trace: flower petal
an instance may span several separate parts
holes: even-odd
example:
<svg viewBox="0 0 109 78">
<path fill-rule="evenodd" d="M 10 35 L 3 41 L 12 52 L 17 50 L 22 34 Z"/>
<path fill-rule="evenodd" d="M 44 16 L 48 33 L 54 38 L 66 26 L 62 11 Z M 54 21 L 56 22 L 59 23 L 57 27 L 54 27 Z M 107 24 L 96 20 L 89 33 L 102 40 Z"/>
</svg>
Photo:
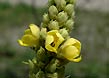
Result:
<svg viewBox="0 0 109 78">
<path fill-rule="evenodd" d="M 79 52 L 77 48 L 74 46 L 68 46 L 64 48 L 62 52 L 62 55 L 69 60 L 71 60 L 77 57 L 78 55 L 79 57 Z"/>
<path fill-rule="evenodd" d="M 51 30 L 53 31 L 49 31 L 48 34 L 49 35 L 53 35 L 59 32 L 57 31 L 59 30 Z"/>
<path fill-rule="evenodd" d="M 55 48 L 57 49 L 59 46 L 64 40 L 64 38 L 58 33 L 56 33 L 57 38 L 55 38 Z"/>
<path fill-rule="evenodd" d="M 81 43 L 77 40 L 73 38 L 69 38 L 62 46 L 61 48 L 63 49 L 64 48 L 67 46 L 71 46 L 72 45 L 76 46 L 80 51 L 81 47 Z"/>
<path fill-rule="evenodd" d="M 75 59 L 72 59 L 72 61 L 77 62 L 81 61 L 82 57 L 81 56 Z"/>
<path fill-rule="evenodd" d="M 28 45 L 23 43 L 22 40 L 18 40 L 18 43 L 22 46 L 28 46 Z"/>
<path fill-rule="evenodd" d="M 20 44 L 20 45 L 25 46 L 32 46 L 36 45 L 37 40 L 36 39 L 36 38 L 31 35 L 24 35 L 21 40 L 18 40 Z"/>
<path fill-rule="evenodd" d="M 30 29 L 26 29 L 24 33 L 26 35 L 27 34 L 31 34 L 31 30 Z"/>
<path fill-rule="evenodd" d="M 77 40 L 75 38 L 76 43 L 72 45 L 75 46 L 77 48 L 79 49 L 77 50 L 81 50 L 81 43 Z"/>
<path fill-rule="evenodd" d="M 55 48 L 51 46 L 51 42 L 52 44 L 54 40 L 53 36 L 49 35 L 47 35 L 46 39 L 45 48 L 48 50 L 52 52 L 56 52 L 56 49 Z"/>
<path fill-rule="evenodd" d="M 37 27 L 35 24 L 30 24 L 30 29 L 32 33 L 34 36 L 38 37 L 39 33 L 40 29 L 39 31 L 38 25 Z"/>
</svg>

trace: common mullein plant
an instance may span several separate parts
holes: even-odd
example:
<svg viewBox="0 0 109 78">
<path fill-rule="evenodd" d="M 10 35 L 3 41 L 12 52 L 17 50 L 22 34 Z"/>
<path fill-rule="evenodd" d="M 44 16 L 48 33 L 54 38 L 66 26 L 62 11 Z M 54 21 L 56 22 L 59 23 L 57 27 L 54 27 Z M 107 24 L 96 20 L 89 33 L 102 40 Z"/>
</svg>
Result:
<svg viewBox="0 0 109 78">
<path fill-rule="evenodd" d="M 24 62 L 24 63 L 29 65 L 29 78 L 65 78 L 64 71 L 65 73 L 65 65 L 70 62 L 79 62 L 81 59 L 80 51 L 81 49 L 81 44 L 79 40 L 70 37 L 69 34 L 73 28 L 74 26 L 74 16 L 75 12 L 74 10 L 75 0 L 49 0 L 48 2 L 49 6 L 48 9 L 48 13 L 45 13 L 43 16 L 43 21 L 42 21 L 40 26 L 38 26 L 34 24 L 30 24 L 28 29 L 25 30 L 24 33 L 23 37 L 20 39 L 18 41 L 21 46 L 24 46 L 29 47 L 34 50 L 35 54 L 35 56 L 32 60 L 28 60 L 28 62 Z"/>
</svg>

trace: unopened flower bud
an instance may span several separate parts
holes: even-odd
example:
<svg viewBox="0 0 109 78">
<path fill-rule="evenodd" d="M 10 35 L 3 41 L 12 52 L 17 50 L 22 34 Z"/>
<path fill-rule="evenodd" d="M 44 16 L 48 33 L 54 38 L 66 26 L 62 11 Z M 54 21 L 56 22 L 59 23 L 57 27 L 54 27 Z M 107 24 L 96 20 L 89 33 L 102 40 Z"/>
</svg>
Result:
<svg viewBox="0 0 109 78">
<path fill-rule="evenodd" d="M 37 64 L 37 62 L 36 58 L 33 58 L 32 60 L 34 64 Z"/>
<path fill-rule="evenodd" d="M 62 29 L 60 29 L 59 32 L 62 36 L 65 40 L 66 39 L 69 38 L 69 34 L 67 30 L 64 28 Z"/>
<path fill-rule="evenodd" d="M 73 11 L 71 18 L 75 18 L 75 11 Z"/>
<path fill-rule="evenodd" d="M 30 60 L 28 60 L 29 65 L 30 69 L 33 69 L 34 67 L 34 63 Z"/>
<path fill-rule="evenodd" d="M 66 5 L 66 1 L 64 0 L 54 0 L 56 4 L 56 6 L 57 6 L 59 11 L 62 10 L 63 10 L 63 9 Z"/>
<path fill-rule="evenodd" d="M 49 7 L 49 11 L 50 17 L 53 19 L 57 17 L 55 16 L 59 13 L 58 12 L 57 8 L 53 5 Z"/>
<path fill-rule="evenodd" d="M 41 27 L 46 28 L 47 26 L 47 24 L 43 23 L 41 23 Z"/>
<path fill-rule="evenodd" d="M 69 15 L 71 16 L 74 10 L 74 5 L 72 4 L 68 4 L 65 8 L 65 10 L 68 14 Z"/>
<path fill-rule="evenodd" d="M 66 0 L 66 2 L 70 2 L 70 0 Z"/>
<path fill-rule="evenodd" d="M 54 21 L 50 21 L 50 22 L 49 26 L 48 26 L 50 30 L 58 30 L 59 29 L 59 25 L 57 21 L 56 20 Z"/>
<path fill-rule="evenodd" d="M 74 4 L 76 0 L 66 0 L 67 3 Z"/>
<path fill-rule="evenodd" d="M 41 71 L 37 72 L 38 73 L 34 76 L 36 77 L 31 77 L 34 78 L 46 78 L 44 76 L 44 72 L 40 70 Z"/>
<path fill-rule="evenodd" d="M 68 29 L 68 31 L 72 29 L 73 29 L 74 21 L 71 19 L 67 21 L 65 25 L 66 29 Z"/>
<path fill-rule="evenodd" d="M 69 0 L 69 3 L 74 4 L 76 1 L 77 0 Z"/>
<path fill-rule="evenodd" d="M 59 60 L 55 59 L 52 59 L 50 63 L 47 65 L 46 70 L 51 73 L 55 72 L 57 68 L 59 65 Z"/>
<path fill-rule="evenodd" d="M 60 22 L 58 23 L 63 23 L 67 21 L 68 17 L 67 12 L 66 14 L 63 10 L 63 12 L 60 12 L 57 17 L 57 20 Z"/>
<path fill-rule="evenodd" d="M 46 28 L 42 28 L 40 34 L 41 39 L 44 39 L 45 40 L 47 33 L 47 29 Z"/>
<path fill-rule="evenodd" d="M 54 0 L 48 0 L 49 7 L 50 6 L 54 4 Z"/>
<path fill-rule="evenodd" d="M 36 55 L 38 63 L 41 63 L 39 64 L 43 66 L 44 63 L 47 62 L 48 59 L 46 55 L 45 49 L 42 47 L 41 46 L 39 50 L 38 50 Z M 40 67 L 41 67 L 41 66 L 40 65 Z"/>
<path fill-rule="evenodd" d="M 43 21 L 44 23 L 48 23 L 50 19 L 49 18 L 48 14 L 44 14 L 43 17 Z"/>
<path fill-rule="evenodd" d="M 58 73 L 56 72 L 54 73 L 49 73 L 45 74 L 47 75 L 47 78 L 58 78 Z"/>
</svg>

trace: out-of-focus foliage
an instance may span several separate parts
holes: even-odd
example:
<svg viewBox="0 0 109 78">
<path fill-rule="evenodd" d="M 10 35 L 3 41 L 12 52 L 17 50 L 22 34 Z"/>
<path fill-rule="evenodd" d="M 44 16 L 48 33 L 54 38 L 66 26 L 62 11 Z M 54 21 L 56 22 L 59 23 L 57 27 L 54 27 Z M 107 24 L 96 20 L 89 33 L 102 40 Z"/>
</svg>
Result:
<svg viewBox="0 0 109 78">
<path fill-rule="evenodd" d="M 9 5 L 11 4 L 5 3 L 0 3 L 0 27 L 2 24 L 4 28 L 5 25 L 6 27 L 9 26 L 15 26 L 13 27 L 17 26 L 21 26 L 26 24 L 27 25 L 31 23 L 36 23 L 40 24 L 41 18 L 44 12 L 46 12 L 46 9 L 44 8 L 35 8 L 32 6 L 27 6 L 26 4 L 22 4 L 24 3 L 14 6 Z"/>
<path fill-rule="evenodd" d="M 96 11 L 88 11 L 84 10 L 81 8 L 76 8 L 75 27 L 71 34 L 74 37 L 78 39 L 82 42 L 82 54 L 83 60 L 79 63 L 69 63 L 66 67 L 66 75 L 71 75 L 71 78 L 106 78 L 108 75 L 109 69 L 108 64 L 109 66 L 109 61 L 106 59 L 108 59 L 107 54 L 109 54 L 107 49 L 109 44 L 109 41 L 106 41 L 109 39 L 108 35 L 109 29 L 109 13 L 103 13 Z M 15 6 L 11 6 L 10 4 L 6 3 L 0 3 L 0 78 L 28 78 L 28 67 L 22 63 L 22 61 L 26 61 L 34 56 L 34 52 L 29 49 L 20 47 L 17 43 L 17 40 L 23 31 L 23 29 L 29 25 L 31 23 L 37 23 L 39 26 L 42 19 L 42 15 L 47 11 L 46 8 L 35 8 L 31 6 L 28 6 L 24 4 L 20 4 Z"/>
</svg>

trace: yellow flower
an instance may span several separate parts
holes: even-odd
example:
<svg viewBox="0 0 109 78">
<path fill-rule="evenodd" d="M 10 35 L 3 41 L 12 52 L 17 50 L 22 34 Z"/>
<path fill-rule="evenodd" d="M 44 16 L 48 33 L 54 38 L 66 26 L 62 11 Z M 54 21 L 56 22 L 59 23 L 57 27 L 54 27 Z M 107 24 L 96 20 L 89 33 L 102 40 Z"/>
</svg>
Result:
<svg viewBox="0 0 109 78">
<path fill-rule="evenodd" d="M 77 40 L 73 38 L 71 38 L 67 40 L 60 48 L 60 54 L 66 58 L 66 59 L 70 61 L 79 62 L 81 59 L 80 53 L 81 49 L 81 43 Z"/>
<path fill-rule="evenodd" d="M 39 31 L 40 31 L 38 27 L 39 26 L 33 25 L 35 24 L 30 24 L 29 28 L 30 26 L 30 29 L 25 30 L 24 35 L 19 41 L 18 39 L 19 44 L 22 46 L 28 46 L 33 47 L 34 46 L 35 47 L 37 45 L 39 37 Z"/>
<path fill-rule="evenodd" d="M 59 30 L 52 30 L 48 32 L 47 35 L 45 44 L 45 48 L 49 51 L 57 53 L 57 49 L 59 46 L 64 40 L 64 39 L 58 31 Z"/>
</svg>

